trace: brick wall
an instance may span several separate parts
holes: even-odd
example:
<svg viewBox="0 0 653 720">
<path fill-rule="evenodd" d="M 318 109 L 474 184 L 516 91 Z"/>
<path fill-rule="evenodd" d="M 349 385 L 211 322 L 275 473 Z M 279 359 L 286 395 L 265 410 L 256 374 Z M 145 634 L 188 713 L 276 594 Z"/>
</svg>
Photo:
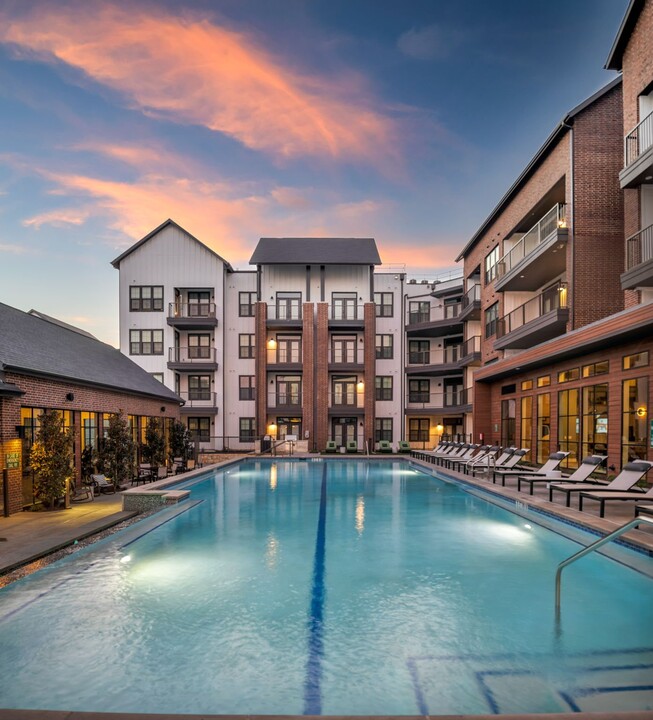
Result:
<svg viewBox="0 0 653 720">
<path fill-rule="evenodd" d="M 328 327 L 328 303 L 317 303 L 316 332 L 317 357 L 315 362 L 317 403 L 317 434 L 316 441 L 318 450 L 324 450 L 329 435 L 328 416 L 329 394 L 328 369 L 329 336 Z"/>
<path fill-rule="evenodd" d="M 267 314 L 267 304 L 263 302 L 257 302 L 255 308 L 255 355 L 256 361 L 255 366 L 256 380 L 256 415 L 257 435 L 261 436 L 266 434 L 267 430 L 266 424 L 267 418 L 267 330 L 266 326 Z"/>
<path fill-rule="evenodd" d="M 308 302 L 303 304 L 303 332 L 302 341 L 303 363 L 303 380 L 302 384 L 303 400 L 303 423 L 304 431 L 310 433 L 308 446 L 311 451 L 316 440 L 314 436 L 315 430 L 314 426 L 315 388 L 315 368 L 314 345 L 315 336 L 314 327 L 314 307 L 313 303 Z"/>
<path fill-rule="evenodd" d="M 376 321 L 376 311 L 374 303 L 365 303 L 364 308 L 364 381 L 365 385 L 364 408 L 365 412 L 364 421 L 364 440 L 369 441 L 371 451 L 373 447 L 375 412 L 375 386 L 376 370 L 375 347 Z"/>
</svg>

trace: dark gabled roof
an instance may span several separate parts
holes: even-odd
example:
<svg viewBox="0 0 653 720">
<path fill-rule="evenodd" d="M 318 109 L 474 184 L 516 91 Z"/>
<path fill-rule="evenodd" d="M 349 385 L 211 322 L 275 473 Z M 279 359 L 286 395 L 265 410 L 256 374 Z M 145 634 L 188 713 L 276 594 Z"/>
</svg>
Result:
<svg viewBox="0 0 653 720">
<path fill-rule="evenodd" d="M 550 151 L 570 128 L 573 123 L 574 118 L 622 82 L 620 75 L 567 113 L 559 123 L 514 183 L 509 189 L 456 258 L 456 262 L 460 261 L 472 248 L 487 229 L 522 187 L 546 157 Z"/>
<path fill-rule="evenodd" d="M 90 338 L 96 339 L 91 333 L 64 322 L 58 319 L 41 312 L 34 309 L 30 309 L 27 314 L 41 319 L 47 321 L 64 328 L 83 335 Z"/>
<path fill-rule="evenodd" d="M 233 269 L 229 262 L 224 259 L 217 253 L 199 240 L 184 228 L 171 219 L 168 219 L 130 247 L 111 262 L 114 268 L 119 268 L 120 262 L 126 257 L 153 237 L 160 231 L 169 225 L 176 227 L 183 232 L 209 252 L 223 262 L 228 270 L 232 271 Z"/>
<path fill-rule="evenodd" d="M 631 0 L 623 18 L 612 46 L 604 67 L 608 69 L 620 71 L 622 67 L 623 54 L 642 10 L 645 4 L 645 0 Z"/>
<path fill-rule="evenodd" d="M 344 264 L 377 265 L 382 264 L 374 238 L 261 238 L 250 260 L 250 264 L 255 265 L 278 264 L 300 264 L 304 265 L 317 264 L 327 265 Z"/>
<path fill-rule="evenodd" d="M 169 402 L 182 403 L 178 396 L 116 349 L 91 337 L 0 303 L 0 370 L 4 370 L 58 379 L 75 383 L 152 397 Z"/>
</svg>

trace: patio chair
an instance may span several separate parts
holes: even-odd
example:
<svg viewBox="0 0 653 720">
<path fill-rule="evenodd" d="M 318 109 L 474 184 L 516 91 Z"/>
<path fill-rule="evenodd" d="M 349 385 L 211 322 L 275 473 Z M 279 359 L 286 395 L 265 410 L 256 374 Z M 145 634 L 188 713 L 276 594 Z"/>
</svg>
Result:
<svg viewBox="0 0 653 720">
<path fill-rule="evenodd" d="M 102 474 L 91 474 L 91 479 L 97 489 L 99 494 L 104 493 L 115 493 L 116 489 L 115 484 L 108 479 Z"/>
<path fill-rule="evenodd" d="M 489 471 L 490 467 L 495 468 L 501 468 L 506 467 L 506 463 L 513 457 L 517 449 L 513 447 L 503 448 L 500 454 L 498 452 L 494 457 L 490 456 L 470 466 L 471 475 L 475 476 L 475 471 L 485 470 Z"/>
<path fill-rule="evenodd" d="M 447 458 L 445 462 L 446 466 L 450 469 L 461 471 L 462 469 L 462 465 L 484 456 L 489 450 L 491 446 L 489 445 L 473 445 L 474 450 L 469 455 L 469 451 L 465 453 L 460 457 Z"/>
<path fill-rule="evenodd" d="M 94 498 L 94 485 L 83 482 L 79 485 L 78 485 L 73 481 L 70 486 L 71 494 L 71 501 L 76 502 L 86 500 L 92 501 Z"/>
<path fill-rule="evenodd" d="M 410 453 L 411 451 L 410 443 L 409 442 L 404 440 L 400 440 L 397 445 L 397 453 Z"/>
<path fill-rule="evenodd" d="M 449 457 L 441 458 L 439 462 L 442 465 L 446 467 L 450 467 L 457 461 L 466 461 L 471 459 L 476 452 L 478 445 L 472 444 L 464 444 L 459 453 L 454 457 Z"/>
<path fill-rule="evenodd" d="M 383 453 L 391 453 L 393 452 L 391 443 L 386 440 L 382 440 L 378 442 L 378 452 Z"/>
<path fill-rule="evenodd" d="M 553 502 L 553 491 L 566 493 L 566 507 L 570 507 L 571 493 L 594 492 L 609 492 L 607 493 L 619 492 L 624 493 L 630 490 L 650 469 L 653 463 L 646 461 L 638 460 L 626 464 L 618 475 L 607 485 L 588 483 L 550 483 L 549 488 L 549 501 Z M 642 495 L 637 499 L 642 499 Z"/>
<path fill-rule="evenodd" d="M 158 468 L 157 467 L 156 478 L 152 478 L 158 480 L 162 479 L 167 478 L 168 474 L 168 470 L 166 466 L 162 466 Z"/>
<path fill-rule="evenodd" d="M 348 440 L 346 446 L 346 452 L 349 453 L 357 453 L 358 451 L 358 445 L 357 441 L 352 440 Z"/>
<path fill-rule="evenodd" d="M 610 491 L 608 486 L 600 491 L 581 492 L 579 498 L 579 510 L 583 511 L 583 499 L 588 498 L 596 500 L 600 503 L 599 516 L 603 519 L 605 510 L 605 503 L 612 501 L 628 501 L 653 500 L 653 486 L 647 490 L 641 490 L 637 491 L 633 490 L 626 492 L 614 491 Z M 646 474 L 653 466 L 653 462 L 643 461 L 639 460 L 628 464 L 632 465 L 639 464 L 648 466 L 644 471 L 642 476 Z"/>
<path fill-rule="evenodd" d="M 559 481 L 571 483 L 581 482 L 585 482 L 593 472 L 597 470 L 600 465 L 607 460 L 607 456 L 592 455 L 583 459 L 580 465 L 569 477 L 565 478 L 560 477 L 559 473 L 555 475 L 550 474 L 546 476 L 530 476 L 520 475 L 518 478 L 518 491 L 521 491 L 521 482 L 530 484 L 530 490 L 529 494 L 533 496 L 534 484 L 547 483 L 554 481 Z"/>
<path fill-rule="evenodd" d="M 337 451 L 337 446 L 336 442 L 332 440 L 328 440 L 326 444 L 325 451 L 327 453 L 336 453 Z"/>
<path fill-rule="evenodd" d="M 570 453 L 562 450 L 549 455 L 548 460 L 539 468 L 530 469 L 525 467 L 519 468 L 513 468 L 509 469 L 497 468 L 493 471 L 493 476 L 492 480 L 494 484 L 498 476 L 502 480 L 501 484 L 505 487 L 505 482 L 507 477 L 519 477 L 523 475 L 544 476 L 557 470 L 560 464 Z"/>
<path fill-rule="evenodd" d="M 195 469 L 196 465 L 196 461 L 193 459 L 188 459 L 186 463 L 186 471 L 190 471 Z"/>
<path fill-rule="evenodd" d="M 499 445 L 492 445 L 483 453 L 479 453 L 470 460 L 459 464 L 459 468 L 467 475 L 476 465 L 489 467 L 490 462 L 497 457 L 501 449 Z"/>
<path fill-rule="evenodd" d="M 635 510 L 635 517 L 642 515 L 653 516 L 653 504 L 646 504 L 644 505 L 636 505 Z"/>
</svg>

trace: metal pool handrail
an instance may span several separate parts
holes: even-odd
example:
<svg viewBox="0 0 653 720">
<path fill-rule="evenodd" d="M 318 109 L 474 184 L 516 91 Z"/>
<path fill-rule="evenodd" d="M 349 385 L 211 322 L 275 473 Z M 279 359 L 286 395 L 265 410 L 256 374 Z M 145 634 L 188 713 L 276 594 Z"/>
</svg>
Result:
<svg viewBox="0 0 653 720">
<path fill-rule="evenodd" d="M 630 529 L 636 527 L 642 523 L 647 523 L 653 525 L 653 518 L 638 516 L 609 534 L 586 547 L 560 563 L 557 568 L 555 580 L 555 598 L 556 620 L 560 618 L 561 590 L 561 573 L 564 568 L 579 559 L 590 553 L 619 536 L 626 532 Z"/>
</svg>

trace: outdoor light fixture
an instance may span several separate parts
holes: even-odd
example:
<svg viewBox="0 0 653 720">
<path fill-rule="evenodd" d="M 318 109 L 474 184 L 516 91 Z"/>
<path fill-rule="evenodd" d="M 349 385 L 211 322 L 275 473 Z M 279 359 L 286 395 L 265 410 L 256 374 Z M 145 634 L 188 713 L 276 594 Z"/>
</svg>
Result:
<svg viewBox="0 0 653 720">
<path fill-rule="evenodd" d="M 269 350 L 273 350 L 277 348 L 277 343 L 275 339 L 274 338 L 270 338 L 267 343 L 267 347 Z"/>
<path fill-rule="evenodd" d="M 359 381 L 357 384 L 357 391 L 359 392 L 363 392 L 364 390 L 364 383 L 363 381 Z"/>
<path fill-rule="evenodd" d="M 641 406 L 636 409 L 636 413 L 637 417 L 642 418 L 646 416 L 647 412 L 647 410 L 645 406 Z"/>
</svg>

